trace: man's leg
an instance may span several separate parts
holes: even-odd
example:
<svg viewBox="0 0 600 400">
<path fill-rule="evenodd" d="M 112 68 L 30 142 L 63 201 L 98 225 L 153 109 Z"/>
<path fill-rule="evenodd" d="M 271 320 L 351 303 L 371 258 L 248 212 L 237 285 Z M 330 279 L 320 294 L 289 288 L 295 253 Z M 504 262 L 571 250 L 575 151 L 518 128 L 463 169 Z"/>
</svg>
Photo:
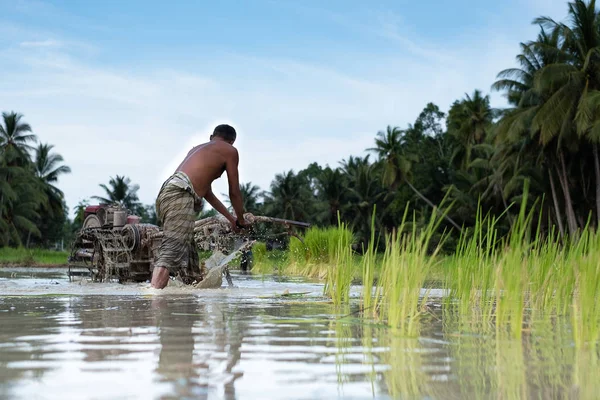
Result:
<svg viewBox="0 0 600 400">
<path fill-rule="evenodd" d="M 158 250 L 158 257 L 154 269 L 151 283 L 152 287 L 160 289 L 164 288 L 168 283 L 170 272 L 176 273 L 182 269 L 187 267 L 189 254 L 189 239 L 193 237 L 194 219 L 193 198 L 185 191 L 175 186 L 166 186 L 159 196 L 160 209 L 162 216 L 160 217 L 163 224 L 163 235 L 161 244 Z"/>
<path fill-rule="evenodd" d="M 163 289 L 167 285 L 169 278 L 169 272 L 167 268 L 158 266 L 153 269 L 151 284 L 152 288 Z"/>
</svg>

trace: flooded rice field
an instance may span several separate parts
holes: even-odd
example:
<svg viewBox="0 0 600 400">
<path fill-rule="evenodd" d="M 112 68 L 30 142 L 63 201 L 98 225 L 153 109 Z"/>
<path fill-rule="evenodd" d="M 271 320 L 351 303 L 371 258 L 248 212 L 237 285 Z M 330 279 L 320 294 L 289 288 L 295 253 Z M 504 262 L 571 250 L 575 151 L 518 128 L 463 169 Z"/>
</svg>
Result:
<svg viewBox="0 0 600 400">
<path fill-rule="evenodd" d="M 439 291 L 434 291 L 418 337 L 404 337 L 377 323 L 360 318 L 356 301 L 345 307 L 336 307 L 323 296 L 323 284 L 305 280 L 232 274 L 235 287 L 209 290 L 194 290 L 173 285 L 162 291 L 152 290 L 147 283 L 120 285 L 68 281 L 66 270 L 0 268 L 0 399 L 213 399 L 329 399 L 336 398 L 359 399 L 381 398 L 424 399 L 563 399 L 596 398 L 600 390 L 600 368 L 597 351 L 575 349 L 568 321 L 552 319 L 536 325 L 519 340 L 496 339 L 494 335 L 465 332 L 464 321 L 453 321 L 443 317 Z M 361 288 L 352 288 L 356 298 Z"/>
</svg>

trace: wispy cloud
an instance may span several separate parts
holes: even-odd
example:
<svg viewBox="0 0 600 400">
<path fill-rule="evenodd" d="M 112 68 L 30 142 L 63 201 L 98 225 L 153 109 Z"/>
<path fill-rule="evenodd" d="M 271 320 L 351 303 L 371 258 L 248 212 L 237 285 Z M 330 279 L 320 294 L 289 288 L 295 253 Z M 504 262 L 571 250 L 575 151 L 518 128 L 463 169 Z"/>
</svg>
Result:
<svg viewBox="0 0 600 400">
<path fill-rule="evenodd" d="M 62 47 L 63 43 L 57 40 L 51 39 L 45 39 L 47 40 L 35 41 L 24 41 L 18 44 L 22 47 L 29 48 L 35 47 L 44 48 L 48 48 L 50 47 L 55 48 Z"/>
</svg>

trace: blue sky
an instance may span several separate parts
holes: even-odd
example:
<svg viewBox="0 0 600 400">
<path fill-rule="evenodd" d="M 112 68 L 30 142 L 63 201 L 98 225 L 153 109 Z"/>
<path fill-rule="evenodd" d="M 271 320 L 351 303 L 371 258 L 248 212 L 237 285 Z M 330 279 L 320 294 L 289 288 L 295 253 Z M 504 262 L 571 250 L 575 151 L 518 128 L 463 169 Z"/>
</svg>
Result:
<svg viewBox="0 0 600 400">
<path fill-rule="evenodd" d="M 450 2 L 380 1 L 170 1 L 0 1 L 0 110 L 22 112 L 42 142 L 52 143 L 74 172 L 59 181 L 71 209 L 82 199 L 101 194 L 98 185 L 116 174 L 128 176 L 141 187 L 138 193 L 144 203 L 153 203 L 160 185 L 192 146 L 207 139 L 215 124 L 227 122 L 239 129 L 240 180 L 254 182 L 266 191 L 275 173 L 303 168 L 313 161 L 334 166 L 349 155 L 364 155 L 378 131 L 389 125 L 402 126 L 412 122 L 427 102 L 434 102 L 445 112 L 452 102 L 477 88 L 491 94 L 493 106 L 504 106 L 502 95 L 489 91 L 498 71 L 513 66 L 519 42 L 534 39 L 538 29 L 530 21 L 542 14 L 561 20 L 566 16 L 567 2 L 551 0 L 459 1 Z M 212 187 L 216 193 L 227 193 L 225 175 Z"/>
</svg>

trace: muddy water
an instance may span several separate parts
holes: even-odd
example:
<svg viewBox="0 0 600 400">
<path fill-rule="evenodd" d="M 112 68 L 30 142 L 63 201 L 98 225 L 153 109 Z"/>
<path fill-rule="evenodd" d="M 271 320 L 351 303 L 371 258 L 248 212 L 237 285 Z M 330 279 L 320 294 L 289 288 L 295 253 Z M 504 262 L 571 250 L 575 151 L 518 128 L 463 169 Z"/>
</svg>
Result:
<svg viewBox="0 0 600 400">
<path fill-rule="evenodd" d="M 574 350 L 567 322 L 551 320 L 525 335 L 523 340 L 497 340 L 489 335 L 467 333 L 456 323 L 444 321 L 434 299 L 429 317 L 424 319 L 418 339 L 394 335 L 387 328 L 356 318 L 356 305 L 338 309 L 321 297 L 323 285 L 296 279 L 261 278 L 233 275 L 236 287 L 193 291 L 171 285 L 162 292 L 154 291 L 146 284 L 128 285 L 69 282 L 63 270 L 0 269 L 0 399 L 210 399 L 214 398 L 235 399 L 427 398 L 444 399 L 595 398 L 600 391 L 600 364 L 596 351 Z M 295 298 L 279 296 L 286 291 L 304 294 Z"/>
</svg>

